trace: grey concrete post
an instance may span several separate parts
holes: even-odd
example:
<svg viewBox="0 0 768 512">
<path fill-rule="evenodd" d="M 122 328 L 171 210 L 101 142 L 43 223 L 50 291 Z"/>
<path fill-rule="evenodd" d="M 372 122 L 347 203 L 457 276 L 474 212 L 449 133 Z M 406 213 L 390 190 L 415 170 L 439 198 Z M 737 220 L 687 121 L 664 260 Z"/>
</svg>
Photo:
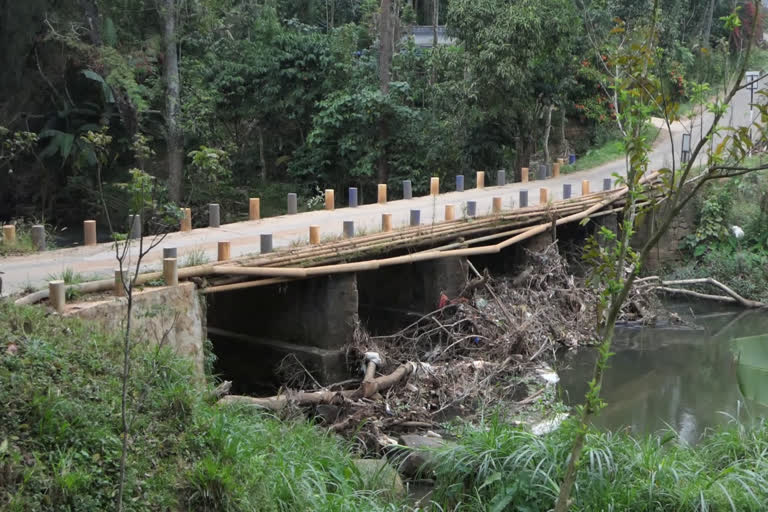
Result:
<svg viewBox="0 0 768 512">
<path fill-rule="evenodd" d="M 31 237 L 33 246 L 36 251 L 45 251 L 46 247 L 46 238 L 45 229 L 43 225 L 33 225 L 31 229 Z"/>
<path fill-rule="evenodd" d="M 138 214 L 134 215 L 129 215 L 128 219 L 129 233 L 129 239 L 138 239 L 142 237 L 142 229 L 141 216 Z"/>
<path fill-rule="evenodd" d="M 297 214 L 297 193 L 288 193 L 287 198 L 287 214 Z"/>
<path fill-rule="evenodd" d="M 528 205 L 528 191 L 526 190 L 520 190 L 519 193 L 519 204 L 521 208 L 523 207 L 527 207 Z"/>
<path fill-rule="evenodd" d="M 506 183 L 506 175 L 505 170 L 501 169 L 503 170 L 497 170 L 497 186 L 504 186 Z"/>
<path fill-rule="evenodd" d="M 416 226 L 420 225 L 420 210 L 416 209 L 412 209 L 411 211 L 410 209 L 410 226 Z"/>
<path fill-rule="evenodd" d="M 357 207 L 358 205 L 358 189 L 355 187 L 350 187 L 348 190 L 348 206 L 351 207 Z"/>
<path fill-rule="evenodd" d="M 603 181 L 603 190 L 606 191 L 611 190 L 612 188 L 612 182 L 611 178 L 604 178 Z"/>
<path fill-rule="evenodd" d="M 467 201 L 466 206 L 467 204 L 467 216 L 470 217 L 475 217 L 477 212 L 477 202 L 475 201 Z"/>
<path fill-rule="evenodd" d="M 538 168 L 537 179 L 539 180 L 543 180 L 547 178 L 547 168 L 546 164 L 540 164 Z"/>
<path fill-rule="evenodd" d="M 163 259 L 173 258 L 177 258 L 177 248 L 173 247 L 166 247 L 164 248 L 163 249 Z"/>
<path fill-rule="evenodd" d="M 66 283 L 62 280 L 49 281 L 49 302 L 52 308 L 59 313 L 63 312 L 66 304 Z"/>
<path fill-rule="evenodd" d="M 345 238 L 351 238 L 355 236 L 355 234 L 354 221 L 343 221 L 343 234 Z"/>
<path fill-rule="evenodd" d="M 412 184 L 411 180 L 405 180 L 402 182 L 403 188 L 403 199 L 412 199 Z"/>
<path fill-rule="evenodd" d="M 563 199 L 570 199 L 572 194 L 572 185 L 570 184 L 563 184 Z"/>
<path fill-rule="evenodd" d="M 465 188 L 464 187 L 464 175 L 457 175 L 456 178 L 456 191 L 459 192 L 463 192 Z"/>
<path fill-rule="evenodd" d="M 214 203 L 209 205 L 209 227 L 217 228 L 220 227 L 220 205 Z"/>
<path fill-rule="evenodd" d="M 273 251 L 273 239 L 271 233 L 264 233 L 260 235 L 260 253 L 264 254 L 269 253 Z"/>
</svg>

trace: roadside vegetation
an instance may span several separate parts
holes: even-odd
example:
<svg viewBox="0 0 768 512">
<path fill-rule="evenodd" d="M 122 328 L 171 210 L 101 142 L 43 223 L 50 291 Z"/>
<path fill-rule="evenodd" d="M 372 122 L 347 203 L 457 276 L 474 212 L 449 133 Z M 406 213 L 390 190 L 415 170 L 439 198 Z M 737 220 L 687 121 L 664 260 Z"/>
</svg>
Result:
<svg viewBox="0 0 768 512">
<path fill-rule="evenodd" d="M 680 249 L 683 255 L 683 264 L 668 267 L 665 272 L 665 279 L 685 279 L 711 277 L 727 285 L 744 297 L 768 303 L 768 171 L 761 171 L 723 182 L 714 182 L 708 185 L 694 205 L 696 211 L 695 230 L 682 241 Z M 768 155 L 753 156 L 746 162 L 749 166 L 768 160 Z"/>
<path fill-rule="evenodd" d="M 283 420 L 248 409 L 211 406 L 211 382 L 202 382 L 187 361 L 172 354 L 168 348 L 149 347 L 139 343 L 134 349 L 131 379 L 132 428 L 126 485 L 125 510 L 298 510 L 349 511 L 394 509 L 389 489 L 371 489 L 370 478 L 356 469 L 350 447 L 304 420 Z M 42 308 L 18 307 L 0 301 L 0 432 L 0 509 L 11 511 L 73 510 L 113 510 L 120 453 L 120 375 L 122 359 L 120 340 L 86 323 L 47 315 Z"/>
<path fill-rule="evenodd" d="M 565 174 L 594 168 L 607 163 L 623 159 L 626 153 L 625 141 L 616 130 L 611 137 L 606 141 L 598 144 L 594 147 L 587 150 L 583 156 L 577 155 L 577 161 L 573 164 L 567 164 L 561 168 L 561 172 Z M 641 134 L 650 144 L 654 143 L 662 132 L 652 124 L 648 124 L 643 130 Z"/>
</svg>

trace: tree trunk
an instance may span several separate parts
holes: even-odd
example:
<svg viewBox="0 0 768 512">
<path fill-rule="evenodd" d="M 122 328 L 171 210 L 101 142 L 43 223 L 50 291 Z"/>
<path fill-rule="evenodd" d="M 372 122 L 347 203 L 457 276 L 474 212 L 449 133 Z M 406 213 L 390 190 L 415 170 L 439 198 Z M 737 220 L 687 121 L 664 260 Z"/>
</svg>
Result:
<svg viewBox="0 0 768 512">
<path fill-rule="evenodd" d="M 568 142 L 566 136 L 566 112 L 565 108 L 561 108 L 561 122 L 560 127 L 561 131 L 560 150 L 560 157 L 567 158 L 568 154 Z"/>
<path fill-rule="evenodd" d="M 439 14 L 439 0 L 432 0 L 432 11 L 433 33 L 433 48 L 437 48 L 438 44 L 438 36 Z"/>
<path fill-rule="evenodd" d="M 180 121 L 181 112 L 180 99 L 180 79 L 177 46 L 177 34 L 176 25 L 177 17 L 176 0 L 163 0 L 165 56 L 166 102 L 166 114 L 168 177 L 168 187 L 170 198 L 173 202 L 180 203 L 182 196 L 182 180 L 184 151 L 183 144 L 183 133 Z"/>
<path fill-rule="evenodd" d="M 545 128 L 543 139 L 543 147 L 545 158 L 545 163 L 550 163 L 549 142 L 550 133 L 551 129 L 551 124 L 552 112 L 554 108 L 554 104 L 547 105 Z"/>
<path fill-rule="evenodd" d="M 391 68 L 393 53 L 393 44 L 394 36 L 392 18 L 392 0 L 381 0 L 381 4 L 379 24 L 379 73 L 380 89 L 383 95 L 389 95 L 389 87 L 391 76 Z M 379 122 L 379 141 L 381 152 L 377 164 L 377 175 L 378 183 L 387 183 L 388 179 L 389 169 L 386 147 L 386 143 L 389 136 L 388 120 L 383 116 Z"/>
<path fill-rule="evenodd" d="M 710 4 L 705 22 L 705 26 L 702 43 L 704 48 L 710 48 L 710 42 L 712 21 L 714 14 L 715 0 L 710 0 Z"/>
<path fill-rule="evenodd" d="M 264 142 L 263 131 L 260 125 L 257 129 L 259 149 L 259 157 L 261 168 L 261 180 L 266 183 L 267 177 L 267 170 L 265 158 L 264 153 Z"/>
</svg>

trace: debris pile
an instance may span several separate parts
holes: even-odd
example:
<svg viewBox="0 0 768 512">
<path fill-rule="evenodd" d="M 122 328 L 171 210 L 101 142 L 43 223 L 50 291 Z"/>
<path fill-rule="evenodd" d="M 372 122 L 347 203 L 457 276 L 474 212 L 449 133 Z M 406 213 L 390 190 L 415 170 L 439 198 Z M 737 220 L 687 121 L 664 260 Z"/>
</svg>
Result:
<svg viewBox="0 0 768 512">
<path fill-rule="evenodd" d="M 554 244 L 539 253 L 528 252 L 528 267 L 515 278 L 492 279 L 487 273 L 481 274 L 469 263 L 474 275 L 458 298 L 441 297 L 439 309 L 425 315 L 396 333 L 384 336 L 370 336 L 359 328 L 355 344 L 349 350 L 349 361 L 365 361 L 358 374 L 365 377 L 321 389 L 310 380 L 305 380 L 315 391 L 286 391 L 272 398 L 227 397 L 227 401 L 239 401 L 276 409 L 292 404 L 303 407 L 331 429 L 356 438 L 369 451 L 379 451 L 396 442 L 392 437 L 407 431 L 436 429 L 439 423 L 458 416 L 469 417 L 485 404 L 503 405 L 510 411 L 534 403 L 552 383 L 539 377 L 545 361 L 561 348 L 592 344 L 597 340 L 598 310 L 598 293 L 568 272 L 567 263 Z M 631 321 L 652 320 L 651 312 L 660 310 L 655 294 L 634 292 L 624 308 L 623 319 Z M 530 381 L 537 383 L 538 390 L 528 390 Z"/>
</svg>

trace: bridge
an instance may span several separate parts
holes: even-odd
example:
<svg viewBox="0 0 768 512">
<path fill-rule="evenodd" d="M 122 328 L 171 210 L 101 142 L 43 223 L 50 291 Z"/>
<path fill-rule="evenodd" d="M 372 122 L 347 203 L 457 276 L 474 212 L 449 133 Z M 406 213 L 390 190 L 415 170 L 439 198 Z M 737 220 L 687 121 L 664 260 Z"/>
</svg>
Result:
<svg viewBox="0 0 768 512">
<path fill-rule="evenodd" d="M 558 229 L 558 238 L 584 239 L 595 226 L 611 221 L 622 202 L 627 189 L 616 186 L 615 175 L 624 175 L 625 162 L 619 161 L 578 173 L 558 175 L 557 166 L 531 171 L 523 182 L 485 186 L 484 180 L 504 183 L 507 175 L 467 177 L 465 190 L 453 190 L 453 184 L 431 182 L 431 195 L 390 201 L 382 194 L 376 204 L 339 208 L 335 200 L 323 210 L 170 233 L 144 260 L 135 284 L 157 286 L 165 281 L 194 281 L 183 285 L 144 289 L 138 300 L 153 304 L 167 303 L 172 293 L 180 312 L 195 311 L 178 339 L 193 331 L 212 339 L 229 376 L 246 383 L 257 372 L 254 361 L 269 373 L 285 354 L 293 354 L 324 382 L 341 378 L 346 370 L 344 347 L 353 342 L 360 321 L 370 330 L 388 329 L 410 315 L 434 311 L 442 295 L 458 296 L 467 274 L 468 258 L 506 271 L 525 262 L 520 247 L 537 248 L 552 241 L 551 230 Z M 0 264 L 4 273 L 6 293 L 46 285 L 50 278 L 65 269 L 91 276 L 97 280 L 71 286 L 83 294 L 101 292 L 99 308 L 119 307 L 124 302 L 103 300 L 115 289 L 115 253 L 112 242 L 2 259 Z M 671 167 L 683 133 L 691 133 L 694 145 L 712 121 L 706 114 L 702 123 L 673 123 L 671 132 L 658 136 L 650 158 L 650 168 Z M 748 92 L 740 91 L 725 122 L 739 126 L 749 122 Z M 104 310 L 89 306 L 86 294 L 78 304 L 54 304 L 64 315 L 90 311 L 98 319 Z M 179 269 L 180 259 L 194 251 L 203 252 L 214 262 Z M 18 298 L 20 304 L 34 304 L 49 297 L 49 288 Z M 177 258 L 164 258 L 163 249 L 174 249 Z M 135 242 L 129 254 L 135 260 L 138 251 Z M 199 363 L 203 351 L 198 347 L 193 350 Z M 595 220 L 584 228 L 579 221 L 587 218 Z M 179 330 L 177 314 L 169 328 Z"/>
</svg>

